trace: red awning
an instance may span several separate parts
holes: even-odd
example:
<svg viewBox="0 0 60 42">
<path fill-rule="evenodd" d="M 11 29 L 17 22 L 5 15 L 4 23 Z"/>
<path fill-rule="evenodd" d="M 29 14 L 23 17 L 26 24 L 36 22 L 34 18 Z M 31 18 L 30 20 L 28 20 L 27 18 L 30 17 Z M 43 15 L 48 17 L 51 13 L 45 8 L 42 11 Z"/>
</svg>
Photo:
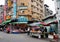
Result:
<svg viewBox="0 0 60 42">
<path fill-rule="evenodd" d="M 57 19 L 56 21 L 53 22 L 58 23 Z"/>
<path fill-rule="evenodd" d="M 41 24 L 45 26 L 49 26 L 51 24 L 46 24 L 45 22 L 41 22 Z"/>
<path fill-rule="evenodd" d="M 57 24 L 59 22 L 56 20 L 50 23 L 51 24 Z"/>
</svg>

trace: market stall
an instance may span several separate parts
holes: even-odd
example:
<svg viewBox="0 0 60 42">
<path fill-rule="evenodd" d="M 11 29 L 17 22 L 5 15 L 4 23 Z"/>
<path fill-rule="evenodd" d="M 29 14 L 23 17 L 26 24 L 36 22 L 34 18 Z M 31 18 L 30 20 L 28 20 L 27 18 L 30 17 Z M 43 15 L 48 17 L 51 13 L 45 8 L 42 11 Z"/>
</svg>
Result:
<svg viewBox="0 0 60 42">
<path fill-rule="evenodd" d="M 30 32 L 30 36 L 35 36 L 39 38 L 48 38 L 49 31 L 50 27 L 50 24 L 46 24 L 45 22 L 38 22 L 30 24 L 31 28 Z"/>
<path fill-rule="evenodd" d="M 40 27 L 42 27 L 42 23 L 41 25 L 40 22 L 36 22 L 28 25 L 32 26 L 31 27 L 30 34 L 30 36 L 34 36 L 40 38 L 41 38 L 41 34 Z"/>
</svg>

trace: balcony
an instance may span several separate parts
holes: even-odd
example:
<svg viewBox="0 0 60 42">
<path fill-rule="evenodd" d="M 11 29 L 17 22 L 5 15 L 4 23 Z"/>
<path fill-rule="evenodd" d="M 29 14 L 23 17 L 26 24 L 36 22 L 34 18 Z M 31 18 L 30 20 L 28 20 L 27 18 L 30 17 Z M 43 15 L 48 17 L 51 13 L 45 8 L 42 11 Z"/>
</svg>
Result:
<svg viewBox="0 0 60 42">
<path fill-rule="evenodd" d="M 18 16 L 33 16 L 30 14 L 18 14 Z"/>
</svg>

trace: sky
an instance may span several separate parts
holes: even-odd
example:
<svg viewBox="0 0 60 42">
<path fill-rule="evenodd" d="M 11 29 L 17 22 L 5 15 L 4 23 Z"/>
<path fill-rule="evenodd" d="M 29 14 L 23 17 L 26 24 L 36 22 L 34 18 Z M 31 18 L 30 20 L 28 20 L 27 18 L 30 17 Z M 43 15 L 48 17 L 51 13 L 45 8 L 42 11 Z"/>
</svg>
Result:
<svg viewBox="0 0 60 42">
<path fill-rule="evenodd" d="M 44 4 L 46 4 L 50 7 L 48 8 L 53 11 L 53 14 L 55 14 L 55 1 L 49 0 L 44 0 Z"/>
<path fill-rule="evenodd" d="M 6 0 L 0 0 L 0 5 L 4 5 L 5 1 Z"/>
<path fill-rule="evenodd" d="M 54 1 L 50 0 L 44 0 L 44 3 L 48 5 L 50 10 L 54 11 L 52 12 L 55 13 L 55 8 Z M 5 1 L 6 0 L 0 0 L 0 5 L 4 5 Z"/>
</svg>

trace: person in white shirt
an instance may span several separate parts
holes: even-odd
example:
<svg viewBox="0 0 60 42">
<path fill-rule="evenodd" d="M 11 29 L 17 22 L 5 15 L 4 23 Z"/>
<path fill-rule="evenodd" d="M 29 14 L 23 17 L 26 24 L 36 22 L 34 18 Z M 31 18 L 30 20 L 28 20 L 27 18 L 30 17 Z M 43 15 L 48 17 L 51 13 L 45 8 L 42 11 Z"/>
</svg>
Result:
<svg viewBox="0 0 60 42">
<path fill-rule="evenodd" d="M 30 27 L 28 27 L 27 32 L 28 36 L 30 33 Z"/>
</svg>

